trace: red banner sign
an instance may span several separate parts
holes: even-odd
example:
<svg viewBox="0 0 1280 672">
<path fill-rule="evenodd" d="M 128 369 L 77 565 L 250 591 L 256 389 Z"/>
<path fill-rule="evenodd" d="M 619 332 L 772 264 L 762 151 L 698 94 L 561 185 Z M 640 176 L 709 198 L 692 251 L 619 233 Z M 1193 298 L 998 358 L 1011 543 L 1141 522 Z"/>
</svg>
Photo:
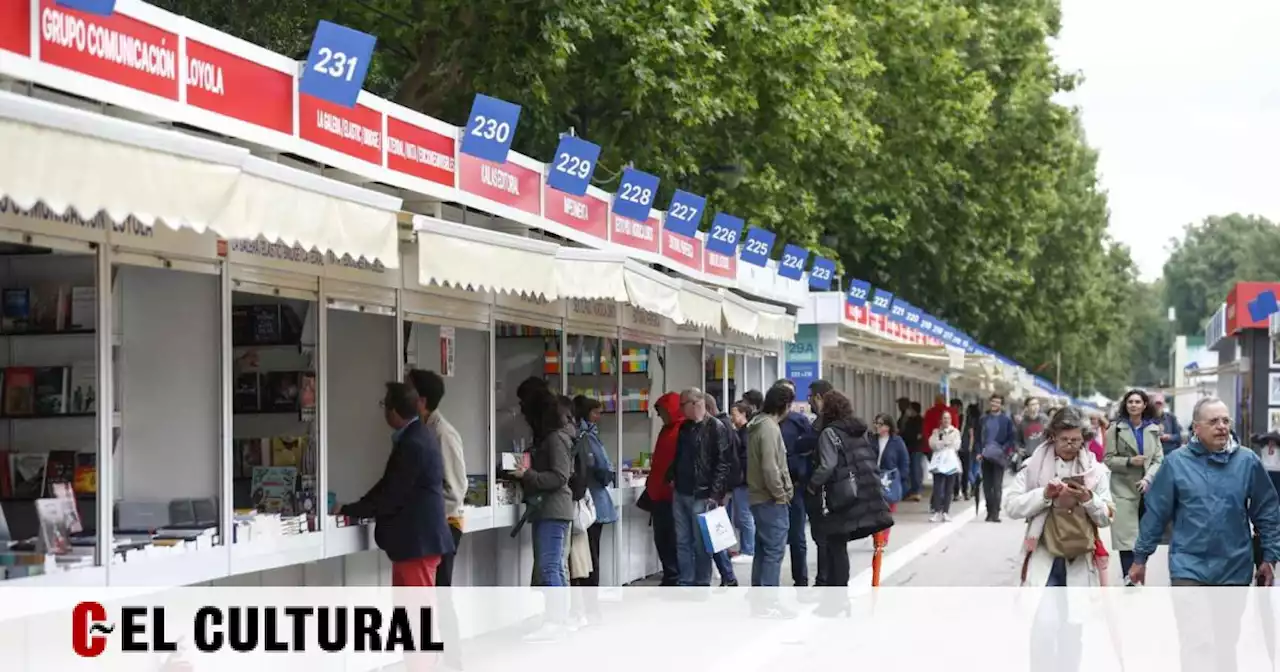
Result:
<svg viewBox="0 0 1280 672">
<path fill-rule="evenodd" d="M 695 271 L 702 271 L 703 243 L 698 239 L 685 236 L 663 229 L 662 234 L 662 252 L 663 256 Z"/>
<path fill-rule="evenodd" d="M 31 49 L 30 31 L 31 21 L 30 11 L 31 7 L 29 0 L 0 0 L 0 50 L 13 52 L 30 57 Z"/>
<path fill-rule="evenodd" d="M 546 218 L 597 238 L 603 241 L 608 239 L 608 203 L 587 194 L 581 197 L 571 195 L 548 186 L 544 186 L 545 211 L 544 215 Z"/>
<path fill-rule="evenodd" d="M 659 253 L 659 241 L 658 232 L 660 228 L 660 223 L 658 219 L 651 217 L 645 222 L 640 222 L 616 215 L 612 216 L 612 225 L 610 233 L 611 242 L 644 251 Z"/>
<path fill-rule="evenodd" d="M 324 147 L 378 165 L 382 165 L 382 113 L 359 104 L 349 109 L 299 92 L 299 115 L 300 137 Z"/>
<path fill-rule="evenodd" d="M 730 255 L 726 255 L 715 252 L 708 249 L 704 249 L 703 269 L 705 273 L 714 276 L 729 279 L 736 279 L 737 275 L 737 257 Z"/>
<path fill-rule="evenodd" d="M 387 120 L 387 167 L 392 170 L 450 187 L 455 185 L 455 140 L 451 137 L 427 130 L 388 115 Z"/>
<path fill-rule="evenodd" d="M 292 76 L 188 38 L 186 44 L 186 54 L 188 62 L 186 89 L 187 101 L 190 105 L 269 129 L 293 135 L 293 94 L 294 80 Z"/>
<path fill-rule="evenodd" d="M 500 164 L 464 154 L 460 154 L 459 167 L 459 186 L 463 190 L 488 199 L 535 215 L 540 214 L 540 197 L 541 175 L 536 171 L 519 165 L 510 161 Z"/>
<path fill-rule="evenodd" d="M 177 35 L 116 12 L 110 16 L 99 16 L 65 8 L 50 0 L 41 0 L 39 25 L 41 60 L 80 73 L 173 100 L 178 100 L 179 39 Z"/>
</svg>

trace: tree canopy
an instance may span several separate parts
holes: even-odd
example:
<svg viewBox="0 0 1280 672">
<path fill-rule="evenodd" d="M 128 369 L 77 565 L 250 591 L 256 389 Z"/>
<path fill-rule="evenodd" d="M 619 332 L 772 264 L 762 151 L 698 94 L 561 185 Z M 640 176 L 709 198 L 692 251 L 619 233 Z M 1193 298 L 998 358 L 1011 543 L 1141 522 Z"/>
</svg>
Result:
<svg viewBox="0 0 1280 672">
<path fill-rule="evenodd" d="M 1117 308 L 1133 295 L 1136 274 L 1127 250 L 1107 239 L 1107 199 L 1097 185 L 1096 155 L 1087 145 L 1075 112 L 1053 101 L 1054 94 L 1075 87 L 1077 77 L 1056 67 L 1046 42 L 1060 29 L 1057 0 L 528 0 L 489 3 L 460 0 L 364 0 L 338 3 L 309 0 L 157 0 L 157 5 L 279 52 L 304 59 L 317 19 L 327 19 L 375 34 L 380 43 L 365 87 L 409 107 L 453 123 L 463 123 L 474 93 L 484 92 L 523 105 L 515 150 L 545 159 L 568 127 L 603 147 L 596 180 L 607 189 L 629 161 L 663 179 L 662 204 L 675 187 L 705 194 L 713 206 L 839 259 L 842 272 L 887 288 L 1033 369 L 1062 355 L 1062 385 L 1073 391 L 1115 393 L 1129 378 L 1131 316 Z M 742 180 L 722 180 L 723 166 L 735 166 Z"/>
</svg>

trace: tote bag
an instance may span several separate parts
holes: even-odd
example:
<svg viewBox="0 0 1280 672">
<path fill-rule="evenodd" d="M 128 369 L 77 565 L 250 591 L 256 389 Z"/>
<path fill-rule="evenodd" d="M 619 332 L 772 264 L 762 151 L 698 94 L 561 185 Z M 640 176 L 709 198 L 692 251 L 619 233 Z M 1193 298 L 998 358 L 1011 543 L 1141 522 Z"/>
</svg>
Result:
<svg viewBox="0 0 1280 672">
<path fill-rule="evenodd" d="M 729 519 L 726 508 L 719 506 L 697 516 L 702 535 L 704 545 L 708 553 L 713 555 L 729 548 L 737 542 L 734 528 Z"/>
</svg>

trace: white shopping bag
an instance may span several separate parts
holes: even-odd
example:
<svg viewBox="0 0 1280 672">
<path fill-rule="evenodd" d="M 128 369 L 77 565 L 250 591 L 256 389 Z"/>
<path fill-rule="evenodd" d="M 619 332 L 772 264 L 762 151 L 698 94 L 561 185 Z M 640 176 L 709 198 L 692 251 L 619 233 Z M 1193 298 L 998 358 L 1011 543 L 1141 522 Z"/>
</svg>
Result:
<svg viewBox="0 0 1280 672">
<path fill-rule="evenodd" d="M 699 524 L 705 546 L 709 554 L 714 554 L 729 548 L 736 543 L 736 536 L 734 528 L 730 521 L 725 507 L 720 506 L 698 515 Z"/>
</svg>

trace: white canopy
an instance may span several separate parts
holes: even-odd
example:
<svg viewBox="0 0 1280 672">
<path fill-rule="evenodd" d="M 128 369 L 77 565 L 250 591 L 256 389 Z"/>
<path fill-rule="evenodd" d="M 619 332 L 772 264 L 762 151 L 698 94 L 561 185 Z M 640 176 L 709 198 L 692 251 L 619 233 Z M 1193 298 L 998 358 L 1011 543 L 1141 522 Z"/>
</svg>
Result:
<svg viewBox="0 0 1280 672">
<path fill-rule="evenodd" d="M 418 241 L 419 283 L 423 285 L 437 284 L 476 291 L 489 291 L 539 297 L 551 301 L 558 299 L 556 276 L 556 256 L 558 248 L 555 244 L 418 215 L 413 219 Z"/>
</svg>

